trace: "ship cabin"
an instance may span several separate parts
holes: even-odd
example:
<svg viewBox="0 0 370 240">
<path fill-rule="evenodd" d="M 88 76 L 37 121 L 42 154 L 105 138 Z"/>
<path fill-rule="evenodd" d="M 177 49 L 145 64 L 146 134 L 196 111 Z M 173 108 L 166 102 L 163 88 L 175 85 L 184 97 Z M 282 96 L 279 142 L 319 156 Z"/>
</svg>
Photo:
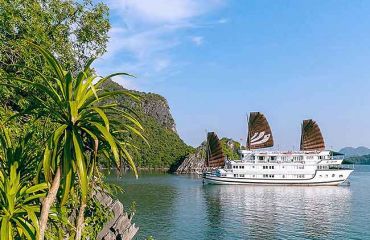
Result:
<svg viewBox="0 0 370 240">
<path fill-rule="evenodd" d="M 331 164 L 341 164 L 344 158 L 344 154 L 337 152 L 328 150 L 320 151 L 261 151 L 239 150 L 240 157 L 240 161 L 248 163 L 299 163 L 304 164 L 308 163 L 308 164 L 312 163 Z"/>
</svg>

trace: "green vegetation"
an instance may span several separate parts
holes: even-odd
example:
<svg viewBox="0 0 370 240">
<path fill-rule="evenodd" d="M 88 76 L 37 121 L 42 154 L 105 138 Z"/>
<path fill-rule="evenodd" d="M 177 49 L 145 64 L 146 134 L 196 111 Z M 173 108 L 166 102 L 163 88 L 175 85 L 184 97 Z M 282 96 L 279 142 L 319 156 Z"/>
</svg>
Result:
<svg viewBox="0 0 370 240">
<path fill-rule="evenodd" d="M 118 104 L 113 102 L 105 105 L 102 101 L 117 95 L 125 95 L 137 101 L 138 97 L 126 91 L 106 91 L 99 87 L 111 77 L 117 75 L 129 75 L 125 73 L 116 73 L 100 79 L 89 69 L 92 61 L 88 62 L 83 71 L 74 73 L 65 70 L 55 57 L 48 51 L 32 43 L 28 43 L 29 47 L 34 49 L 44 57 L 47 67 L 52 70 L 51 75 L 44 74 L 36 69 L 32 69 L 43 82 L 40 83 L 23 78 L 8 76 L 9 83 L 1 83 L 2 87 L 19 89 L 15 83 L 19 82 L 33 89 L 36 93 L 29 97 L 33 100 L 28 108 L 6 120 L 6 124 L 19 116 L 32 116 L 38 119 L 45 119 L 51 128 L 45 142 L 43 158 L 36 158 L 40 163 L 34 166 L 39 166 L 37 173 L 43 172 L 43 177 L 35 175 L 34 182 L 42 181 L 41 184 L 27 186 L 28 181 L 20 182 L 20 174 L 17 170 L 19 161 L 22 165 L 27 161 L 26 156 L 22 155 L 22 148 L 17 148 L 14 152 L 9 150 L 11 145 L 11 139 L 5 128 L 1 144 L 3 150 L 1 167 L 2 197 L 5 205 L 9 208 L 2 217 L 2 226 L 11 226 L 14 215 L 24 211 L 30 215 L 32 221 L 39 223 L 28 226 L 26 220 L 18 219 L 23 216 L 15 216 L 14 223 L 20 224 L 25 229 L 19 232 L 18 236 L 25 235 L 30 238 L 44 239 L 51 207 L 56 203 L 59 208 L 64 208 L 67 201 L 74 198 L 79 198 L 79 208 L 76 223 L 75 239 L 81 239 L 85 220 L 85 211 L 89 197 L 92 191 L 100 181 L 101 177 L 97 163 L 105 159 L 99 153 L 104 153 L 105 158 L 112 159 L 118 169 L 123 159 L 136 174 L 136 167 L 127 149 L 134 146 L 131 142 L 131 136 L 135 135 L 146 141 L 140 132 L 144 129 L 131 113 L 130 108 L 117 109 Z M 28 201 L 43 197 L 41 212 L 38 205 L 29 205 Z M 12 228 L 6 227 L 7 231 L 2 229 L 3 236 L 13 237 Z M 45 189 L 49 185 L 46 196 L 38 194 L 34 196 L 29 194 Z M 46 94 L 45 98 L 40 98 L 38 93 Z M 40 211 L 40 215 L 37 221 L 36 214 Z M 15 209 L 16 203 L 20 210 Z M 10 170 L 6 171 L 9 164 Z"/>
<path fill-rule="evenodd" d="M 228 138 L 225 138 L 225 137 L 220 140 L 224 153 L 228 160 L 229 159 L 239 159 L 240 157 L 238 151 L 240 148 L 240 143 Z"/>
<path fill-rule="evenodd" d="M 35 160 L 30 149 L 25 146 L 25 142 L 30 139 L 30 134 L 18 142 L 12 142 L 8 130 L 2 127 L 0 130 L 0 204 L 0 222 L 1 226 L 0 235 L 0 239 L 15 239 L 17 236 L 28 239 L 35 239 L 36 233 L 39 227 L 36 215 L 39 211 L 40 198 L 45 197 L 47 187 L 47 183 L 31 184 L 27 183 L 33 178 L 29 171 L 33 168 Z M 21 158 L 23 161 L 19 162 Z"/>
</svg>

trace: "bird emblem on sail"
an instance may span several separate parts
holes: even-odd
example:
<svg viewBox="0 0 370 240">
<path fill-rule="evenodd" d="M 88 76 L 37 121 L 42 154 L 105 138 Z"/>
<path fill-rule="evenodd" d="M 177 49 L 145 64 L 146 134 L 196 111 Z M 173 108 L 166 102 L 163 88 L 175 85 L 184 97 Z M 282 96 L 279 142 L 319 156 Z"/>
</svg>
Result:
<svg viewBox="0 0 370 240">
<path fill-rule="evenodd" d="M 249 117 L 248 124 L 248 129 L 247 148 L 250 149 L 256 149 L 263 148 L 272 147 L 274 143 L 271 129 L 267 120 L 263 114 L 259 112 L 252 112 Z"/>
<path fill-rule="evenodd" d="M 263 132 L 255 133 L 251 139 L 251 145 L 254 145 L 266 143 L 270 138 L 271 136 L 271 134 L 266 134 L 265 131 L 261 131 Z"/>
</svg>

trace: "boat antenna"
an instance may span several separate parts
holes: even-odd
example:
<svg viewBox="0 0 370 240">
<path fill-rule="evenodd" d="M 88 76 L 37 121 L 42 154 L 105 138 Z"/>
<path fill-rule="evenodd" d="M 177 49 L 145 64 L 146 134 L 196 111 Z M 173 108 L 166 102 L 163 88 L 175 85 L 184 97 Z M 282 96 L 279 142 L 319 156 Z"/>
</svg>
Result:
<svg viewBox="0 0 370 240">
<path fill-rule="evenodd" d="M 208 131 L 209 130 L 205 129 L 206 137 L 206 147 L 205 145 L 206 149 L 206 167 L 210 166 L 209 165 L 209 160 L 210 148 L 208 140 Z"/>
<path fill-rule="evenodd" d="M 249 150 L 250 150 L 250 145 L 249 147 L 250 143 L 249 145 L 250 139 L 250 133 L 249 124 L 249 120 L 248 113 L 246 113 L 247 127 L 247 134 L 246 149 Z"/>
</svg>

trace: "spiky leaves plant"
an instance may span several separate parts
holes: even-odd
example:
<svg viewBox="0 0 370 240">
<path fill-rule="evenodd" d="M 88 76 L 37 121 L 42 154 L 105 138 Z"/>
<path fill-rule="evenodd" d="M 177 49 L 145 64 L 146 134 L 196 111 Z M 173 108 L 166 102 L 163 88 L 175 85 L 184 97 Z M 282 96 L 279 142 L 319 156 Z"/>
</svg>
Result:
<svg viewBox="0 0 370 240">
<path fill-rule="evenodd" d="M 26 149 L 25 149 L 23 144 L 15 144 L 13 145 L 8 133 L 7 129 L 1 128 L 0 131 L 0 227 L 0 239 L 8 240 L 17 239 L 35 239 L 37 233 L 39 229 L 37 216 L 40 212 L 40 204 L 39 199 L 46 195 L 47 184 L 43 183 L 34 185 L 31 184 L 29 176 L 26 174 L 24 163 L 29 162 L 33 162 L 33 155 Z M 24 143 L 24 141 L 20 141 L 20 143 Z"/>
<path fill-rule="evenodd" d="M 46 99 L 40 98 L 35 93 L 33 103 L 30 108 L 25 110 L 24 113 L 35 115 L 39 118 L 50 118 L 56 127 L 50 136 L 45 149 L 42 165 L 46 181 L 51 183 L 47 196 L 43 201 L 40 220 L 40 232 L 39 239 L 43 240 L 47 225 L 48 215 L 51 206 L 55 201 L 60 184 L 62 184 L 61 205 L 65 203 L 69 196 L 69 192 L 73 185 L 76 176 L 78 180 L 78 184 L 81 194 L 81 203 L 77 221 L 76 239 L 80 239 L 83 227 L 83 216 L 88 196 L 89 178 L 93 175 L 99 150 L 108 148 L 116 166 L 119 167 L 121 159 L 120 153 L 126 158 L 133 171 L 137 174 L 135 166 L 126 148 L 127 144 L 120 144 L 119 140 L 112 135 L 112 129 L 128 131 L 141 137 L 142 126 L 130 112 L 119 112 L 115 103 L 105 103 L 115 96 L 123 94 L 138 101 L 138 97 L 127 91 L 117 91 L 107 92 L 100 88 L 105 81 L 117 75 L 131 76 L 126 73 L 117 73 L 104 77 L 97 77 L 89 67 L 93 61 L 89 61 L 85 69 L 77 74 L 65 71 L 56 58 L 47 50 L 30 42 L 30 46 L 37 50 L 43 57 L 53 73 L 52 78 L 39 73 L 39 77 L 43 80 L 43 84 L 37 83 L 31 80 L 15 78 L 13 79 L 31 86 L 47 95 Z M 111 113 L 120 114 L 121 121 L 119 125 L 110 122 Z"/>
</svg>

